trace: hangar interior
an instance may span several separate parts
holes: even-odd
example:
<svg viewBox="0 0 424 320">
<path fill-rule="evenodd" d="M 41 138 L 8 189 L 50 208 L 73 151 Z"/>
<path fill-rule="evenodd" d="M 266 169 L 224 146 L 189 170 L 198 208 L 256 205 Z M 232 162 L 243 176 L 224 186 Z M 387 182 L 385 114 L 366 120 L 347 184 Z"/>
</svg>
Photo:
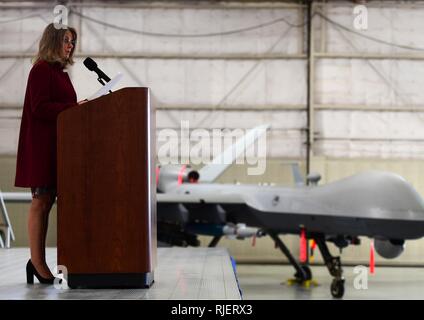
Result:
<svg viewBox="0 0 424 320">
<path fill-rule="evenodd" d="M 290 163 L 298 163 L 303 173 L 318 172 L 322 177 L 319 184 L 324 184 L 367 170 L 383 170 L 399 174 L 412 184 L 419 194 L 424 195 L 424 76 L 424 34 L 424 1 L 311 1 L 312 25 L 309 33 L 307 27 L 308 1 L 84 1 L 33 2 L 0 1 L 0 191 L 24 191 L 14 187 L 17 146 L 26 81 L 42 30 L 54 18 L 53 5 L 64 4 L 69 10 L 69 24 L 77 29 L 76 63 L 69 72 L 79 100 L 87 98 L 101 86 L 81 62 L 90 55 L 108 75 L 125 74 L 118 87 L 148 87 L 152 89 L 157 109 L 157 130 L 170 129 L 180 130 L 181 120 L 189 121 L 191 129 L 249 129 L 268 122 L 270 128 L 267 134 L 266 169 L 263 175 L 246 175 L 248 165 L 233 165 L 219 178 L 219 182 L 294 185 Z M 240 240 L 222 239 L 218 246 L 228 248 L 231 255 L 240 263 L 278 263 L 286 261 L 269 237 L 262 237 L 252 246 L 252 239 Z M 11 247 L 28 247 L 26 228 L 27 204 L 11 204 L 7 206 L 16 237 Z M 423 240 L 407 241 L 404 253 L 395 260 L 376 259 L 377 264 L 392 265 L 423 265 Z M 363 237 L 361 245 L 345 248 L 342 256 L 345 264 L 368 264 L 370 252 L 369 239 Z M 54 209 L 51 215 L 47 246 L 56 247 L 56 217 Z M 299 236 L 284 236 L 290 249 L 296 254 L 299 250 Z M 355 24 L 361 11 L 355 11 L 358 6 L 366 6 L 367 26 Z M 202 245 L 207 245 L 211 238 L 201 237 Z M 318 253 L 314 263 L 321 263 Z"/>
</svg>

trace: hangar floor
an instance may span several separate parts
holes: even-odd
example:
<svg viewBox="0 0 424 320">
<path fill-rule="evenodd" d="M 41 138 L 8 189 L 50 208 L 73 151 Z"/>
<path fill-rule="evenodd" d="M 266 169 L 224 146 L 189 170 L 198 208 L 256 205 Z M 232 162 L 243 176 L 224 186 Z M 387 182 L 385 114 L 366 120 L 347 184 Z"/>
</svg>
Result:
<svg viewBox="0 0 424 320">
<path fill-rule="evenodd" d="M 0 249 L 0 299 L 8 300 L 47 299 L 161 299 L 240 299 L 240 294 L 230 258 L 226 249 L 220 248 L 157 248 L 158 265 L 155 271 L 155 282 L 150 289 L 84 289 L 60 290 L 51 285 L 42 285 L 35 280 L 33 285 L 26 285 L 25 267 L 29 256 L 29 248 L 14 248 L 10 249 Z M 47 264 L 52 270 L 56 263 L 56 248 L 47 248 Z"/>
<path fill-rule="evenodd" d="M 286 280 L 293 278 L 294 270 L 290 265 L 245 265 L 237 264 L 237 274 L 242 292 L 243 299 L 294 300 L 294 299 L 313 300 L 317 299 L 322 300 L 332 299 L 330 289 L 332 278 L 329 274 L 326 267 L 321 265 L 312 266 L 311 268 L 314 280 L 318 281 L 318 286 L 312 286 L 308 288 L 296 285 L 289 285 Z M 424 267 L 420 268 L 414 267 L 376 267 L 373 275 L 368 274 L 367 284 L 367 289 L 355 289 L 354 282 L 358 283 L 357 277 L 359 273 L 354 273 L 354 266 L 344 266 L 345 288 L 345 294 L 343 298 L 347 300 L 351 299 L 358 300 L 389 300 L 394 299 L 399 300 L 406 299 L 411 300 L 420 299 L 424 299 Z M 364 281 L 359 284 L 365 284 Z"/>
<path fill-rule="evenodd" d="M 34 285 L 26 285 L 25 280 L 25 267 L 29 254 L 29 248 L 0 249 L 0 299 L 240 299 L 240 294 L 229 256 L 226 250 L 222 248 L 175 248 L 158 248 L 158 265 L 155 271 L 155 284 L 149 289 L 136 289 L 114 290 L 110 289 L 94 290 L 88 289 L 58 290 L 51 286 L 40 285 L 36 280 Z M 312 266 L 313 279 L 318 282 L 318 286 L 312 286 L 308 288 L 296 285 L 289 286 L 286 281 L 293 277 L 294 271 L 290 265 L 260 265 L 238 264 L 236 268 L 238 281 L 242 292 L 242 298 L 246 300 L 266 299 L 271 300 L 316 299 L 331 300 L 330 287 L 332 279 L 325 267 L 320 265 Z M 345 292 L 344 299 L 375 299 L 379 300 L 402 299 L 424 299 L 424 268 L 410 267 L 377 267 L 375 274 L 367 276 L 367 289 L 355 289 L 354 284 L 355 279 L 358 275 L 353 272 L 353 267 L 344 266 Z M 56 248 L 47 248 L 47 255 L 48 264 L 52 268 L 56 262 Z"/>
</svg>

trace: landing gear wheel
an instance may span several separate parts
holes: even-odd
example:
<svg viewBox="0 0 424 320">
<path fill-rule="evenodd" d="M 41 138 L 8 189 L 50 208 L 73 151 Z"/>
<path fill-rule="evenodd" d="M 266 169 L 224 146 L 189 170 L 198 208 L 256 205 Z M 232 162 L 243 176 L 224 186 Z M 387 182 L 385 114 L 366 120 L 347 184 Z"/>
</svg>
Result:
<svg viewBox="0 0 424 320">
<path fill-rule="evenodd" d="M 332 281 L 331 288 L 331 293 L 334 298 L 339 298 L 343 297 L 344 293 L 344 279 L 335 279 Z"/>
<path fill-rule="evenodd" d="M 307 281 L 312 279 L 312 273 L 310 267 L 307 265 L 302 265 L 300 266 L 304 274 L 304 276 L 298 272 L 293 276 L 300 282 Z"/>
<path fill-rule="evenodd" d="M 302 265 L 301 267 L 304 272 L 306 276 L 306 279 L 304 280 L 311 280 L 312 278 L 312 273 L 310 267 L 307 265 Z"/>
</svg>

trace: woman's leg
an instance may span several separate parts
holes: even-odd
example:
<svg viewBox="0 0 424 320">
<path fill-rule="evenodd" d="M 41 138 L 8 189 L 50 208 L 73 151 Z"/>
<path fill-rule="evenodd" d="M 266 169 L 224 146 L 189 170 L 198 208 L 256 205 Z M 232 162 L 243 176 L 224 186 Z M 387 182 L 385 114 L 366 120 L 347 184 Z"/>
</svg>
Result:
<svg viewBox="0 0 424 320">
<path fill-rule="evenodd" d="M 46 278 L 50 278 L 53 276 L 48 267 L 45 260 L 45 242 L 47 231 L 49 213 L 53 203 L 54 199 L 51 194 L 43 194 L 34 196 L 29 210 L 28 227 L 29 240 L 31 255 L 31 260 L 34 266 L 41 276 Z"/>
<path fill-rule="evenodd" d="M 50 197 L 49 202 L 44 215 L 45 217 L 43 228 L 43 243 L 42 247 L 44 248 L 43 253 L 44 251 L 44 261 L 46 261 L 45 257 L 45 253 L 46 241 L 48 229 L 49 219 L 49 215 L 52 207 L 55 201 L 56 196 L 54 195 L 50 195 Z"/>
</svg>

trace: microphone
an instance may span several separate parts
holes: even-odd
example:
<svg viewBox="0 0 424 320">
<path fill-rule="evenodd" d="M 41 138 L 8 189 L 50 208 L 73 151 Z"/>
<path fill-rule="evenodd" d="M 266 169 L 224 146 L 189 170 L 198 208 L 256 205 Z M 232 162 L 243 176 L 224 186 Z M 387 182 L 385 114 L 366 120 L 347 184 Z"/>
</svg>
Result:
<svg viewBox="0 0 424 320">
<path fill-rule="evenodd" d="M 111 80 L 103 71 L 98 68 L 97 64 L 92 58 L 88 57 L 83 61 L 83 63 L 87 68 L 88 70 L 96 72 L 98 76 L 98 80 L 102 85 L 106 85 L 105 84 L 102 80 L 102 79 L 107 82 L 108 82 Z"/>
</svg>

